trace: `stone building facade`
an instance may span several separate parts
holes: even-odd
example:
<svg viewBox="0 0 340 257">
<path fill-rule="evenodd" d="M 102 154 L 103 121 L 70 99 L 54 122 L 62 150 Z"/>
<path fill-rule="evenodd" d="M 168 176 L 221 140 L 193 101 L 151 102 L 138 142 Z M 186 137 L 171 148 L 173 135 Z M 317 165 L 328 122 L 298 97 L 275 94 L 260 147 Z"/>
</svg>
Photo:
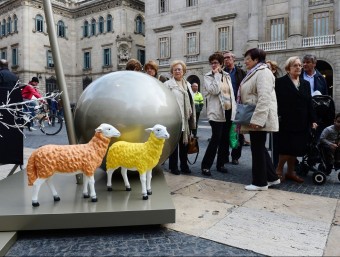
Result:
<svg viewBox="0 0 340 257">
<path fill-rule="evenodd" d="M 243 55 L 246 50 L 255 47 L 263 48 L 267 53 L 267 58 L 278 62 L 281 75 L 284 74 L 284 63 L 291 56 L 302 56 L 307 53 L 316 55 L 318 60 L 317 69 L 323 74 L 327 81 L 330 93 L 334 98 L 337 110 L 340 110 L 340 0 L 224 0 L 146 0 L 145 3 L 147 59 L 158 60 L 160 65 L 160 73 L 169 77 L 169 65 L 173 60 L 180 59 L 187 63 L 187 79 L 191 82 L 203 83 L 203 74 L 209 71 L 208 57 L 215 51 L 231 50 L 237 57 L 236 65 L 243 66 Z"/>
<path fill-rule="evenodd" d="M 84 88 L 92 81 L 106 73 L 123 69 L 128 59 L 135 58 L 143 62 L 145 58 L 145 32 L 144 1 L 136 0 L 52 0 L 52 5 L 57 36 L 66 82 L 69 92 L 70 102 L 76 102 Z M 28 82 L 34 75 L 40 78 L 40 89 L 44 92 L 52 91 L 57 89 L 57 85 L 52 54 L 48 34 L 46 20 L 43 7 L 43 0 L 0 0 L 0 58 L 8 60 L 12 71 L 16 73 L 22 82 Z"/>
</svg>

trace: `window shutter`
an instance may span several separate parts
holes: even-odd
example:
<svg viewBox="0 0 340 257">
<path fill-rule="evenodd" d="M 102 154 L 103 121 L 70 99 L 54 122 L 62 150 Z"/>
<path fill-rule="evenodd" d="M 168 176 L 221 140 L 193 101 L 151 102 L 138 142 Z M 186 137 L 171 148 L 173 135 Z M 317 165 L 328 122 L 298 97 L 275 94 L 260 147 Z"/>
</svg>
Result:
<svg viewBox="0 0 340 257">
<path fill-rule="evenodd" d="M 228 41 L 229 41 L 228 43 L 229 47 L 228 45 L 230 52 L 233 48 L 233 27 L 231 26 L 229 26 Z"/>
<path fill-rule="evenodd" d="M 287 39 L 289 34 L 288 35 L 289 31 L 289 22 L 288 18 L 289 19 L 288 17 L 284 17 L 284 37 L 285 41 Z"/>
<path fill-rule="evenodd" d="M 330 35 L 334 34 L 334 10 L 330 10 L 329 13 L 329 33 Z"/>
<path fill-rule="evenodd" d="M 199 54 L 200 54 L 200 32 L 197 32 L 197 44 L 196 48 L 197 46 L 196 53 Z"/>
<path fill-rule="evenodd" d="M 308 16 L 308 23 L 307 32 L 307 36 L 309 37 L 313 36 L 313 13 L 309 13 Z"/>
<path fill-rule="evenodd" d="M 266 42 L 271 41 L 271 21 L 270 19 L 266 21 L 265 40 Z"/>
</svg>

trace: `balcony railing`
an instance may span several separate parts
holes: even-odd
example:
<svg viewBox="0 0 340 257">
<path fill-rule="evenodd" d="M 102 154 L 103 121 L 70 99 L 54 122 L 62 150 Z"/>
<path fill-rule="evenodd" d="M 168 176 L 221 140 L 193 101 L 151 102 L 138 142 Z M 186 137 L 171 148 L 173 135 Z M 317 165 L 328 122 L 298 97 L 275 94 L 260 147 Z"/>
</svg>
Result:
<svg viewBox="0 0 340 257">
<path fill-rule="evenodd" d="M 258 46 L 259 48 L 265 50 L 263 51 L 267 51 L 282 50 L 287 49 L 287 40 L 283 40 L 281 41 L 274 41 L 259 43 Z"/>
<path fill-rule="evenodd" d="M 308 47 L 319 46 L 330 45 L 334 45 L 335 43 L 335 35 L 328 35 L 324 36 L 320 36 L 314 37 L 303 38 L 302 45 L 302 47 Z"/>
</svg>

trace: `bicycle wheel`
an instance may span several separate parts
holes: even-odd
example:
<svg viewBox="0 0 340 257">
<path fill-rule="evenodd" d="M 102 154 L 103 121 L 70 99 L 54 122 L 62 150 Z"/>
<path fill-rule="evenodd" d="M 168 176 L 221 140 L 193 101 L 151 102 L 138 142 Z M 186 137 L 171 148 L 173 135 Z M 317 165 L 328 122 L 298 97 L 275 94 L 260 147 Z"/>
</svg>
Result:
<svg viewBox="0 0 340 257">
<path fill-rule="evenodd" d="M 39 121 L 40 127 L 40 129 L 44 134 L 49 135 L 55 135 L 61 131 L 63 125 L 63 121 L 61 117 L 59 116 L 54 115 L 48 116 L 44 115 Z"/>
</svg>

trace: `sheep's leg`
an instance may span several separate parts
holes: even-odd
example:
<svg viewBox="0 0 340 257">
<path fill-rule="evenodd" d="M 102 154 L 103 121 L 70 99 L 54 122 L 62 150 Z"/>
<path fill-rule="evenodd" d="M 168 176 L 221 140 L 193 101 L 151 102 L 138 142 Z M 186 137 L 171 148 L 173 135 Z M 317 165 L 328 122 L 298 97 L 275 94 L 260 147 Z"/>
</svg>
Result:
<svg viewBox="0 0 340 257">
<path fill-rule="evenodd" d="M 143 200 L 147 200 L 148 198 L 146 187 L 146 172 L 142 173 L 144 174 L 140 174 L 140 179 L 142 188 L 142 192 Z"/>
<path fill-rule="evenodd" d="M 46 182 L 50 189 L 52 193 L 54 200 L 55 201 L 60 201 L 60 198 L 54 186 L 52 179 L 52 177 L 51 177 L 47 179 Z"/>
<path fill-rule="evenodd" d="M 88 192 L 89 178 L 88 176 L 84 176 L 83 187 L 83 196 L 84 198 L 88 198 L 90 197 Z"/>
<path fill-rule="evenodd" d="M 121 174 L 123 178 L 125 184 L 126 190 L 127 191 L 131 191 L 131 186 L 130 186 L 127 174 L 127 168 L 121 167 Z"/>
<path fill-rule="evenodd" d="M 97 198 L 95 190 L 95 182 L 94 175 L 93 175 L 89 177 L 88 176 L 88 181 L 90 189 L 90 193 L 91 199 L 92 202 L 96 202 L 98 201 Z"/>
<path fill-rule="evenodd" d="M 46 179 L 38 178 L 33 184 L 32 202 L 32 206 L 35 207 L 39 206 L 40 205 L 38 201 L 38 196 L 40 189 L 41 185 L 45 182 Z"/>
<path fill-rule="evenodd" d="M 146 172 L 146 185 L 147 193 L 148 195 L 152 195 L 151 184 L 152 174 L 152 170 L 150 170 Z"/>
<path fill-rule="evenodd" d="M 113 172 L 116 170 L 114 169 L 108 169 L 107 172 L 107 189 L 108 191 L 112 191 L 112 178 Z"/>
</svg>

